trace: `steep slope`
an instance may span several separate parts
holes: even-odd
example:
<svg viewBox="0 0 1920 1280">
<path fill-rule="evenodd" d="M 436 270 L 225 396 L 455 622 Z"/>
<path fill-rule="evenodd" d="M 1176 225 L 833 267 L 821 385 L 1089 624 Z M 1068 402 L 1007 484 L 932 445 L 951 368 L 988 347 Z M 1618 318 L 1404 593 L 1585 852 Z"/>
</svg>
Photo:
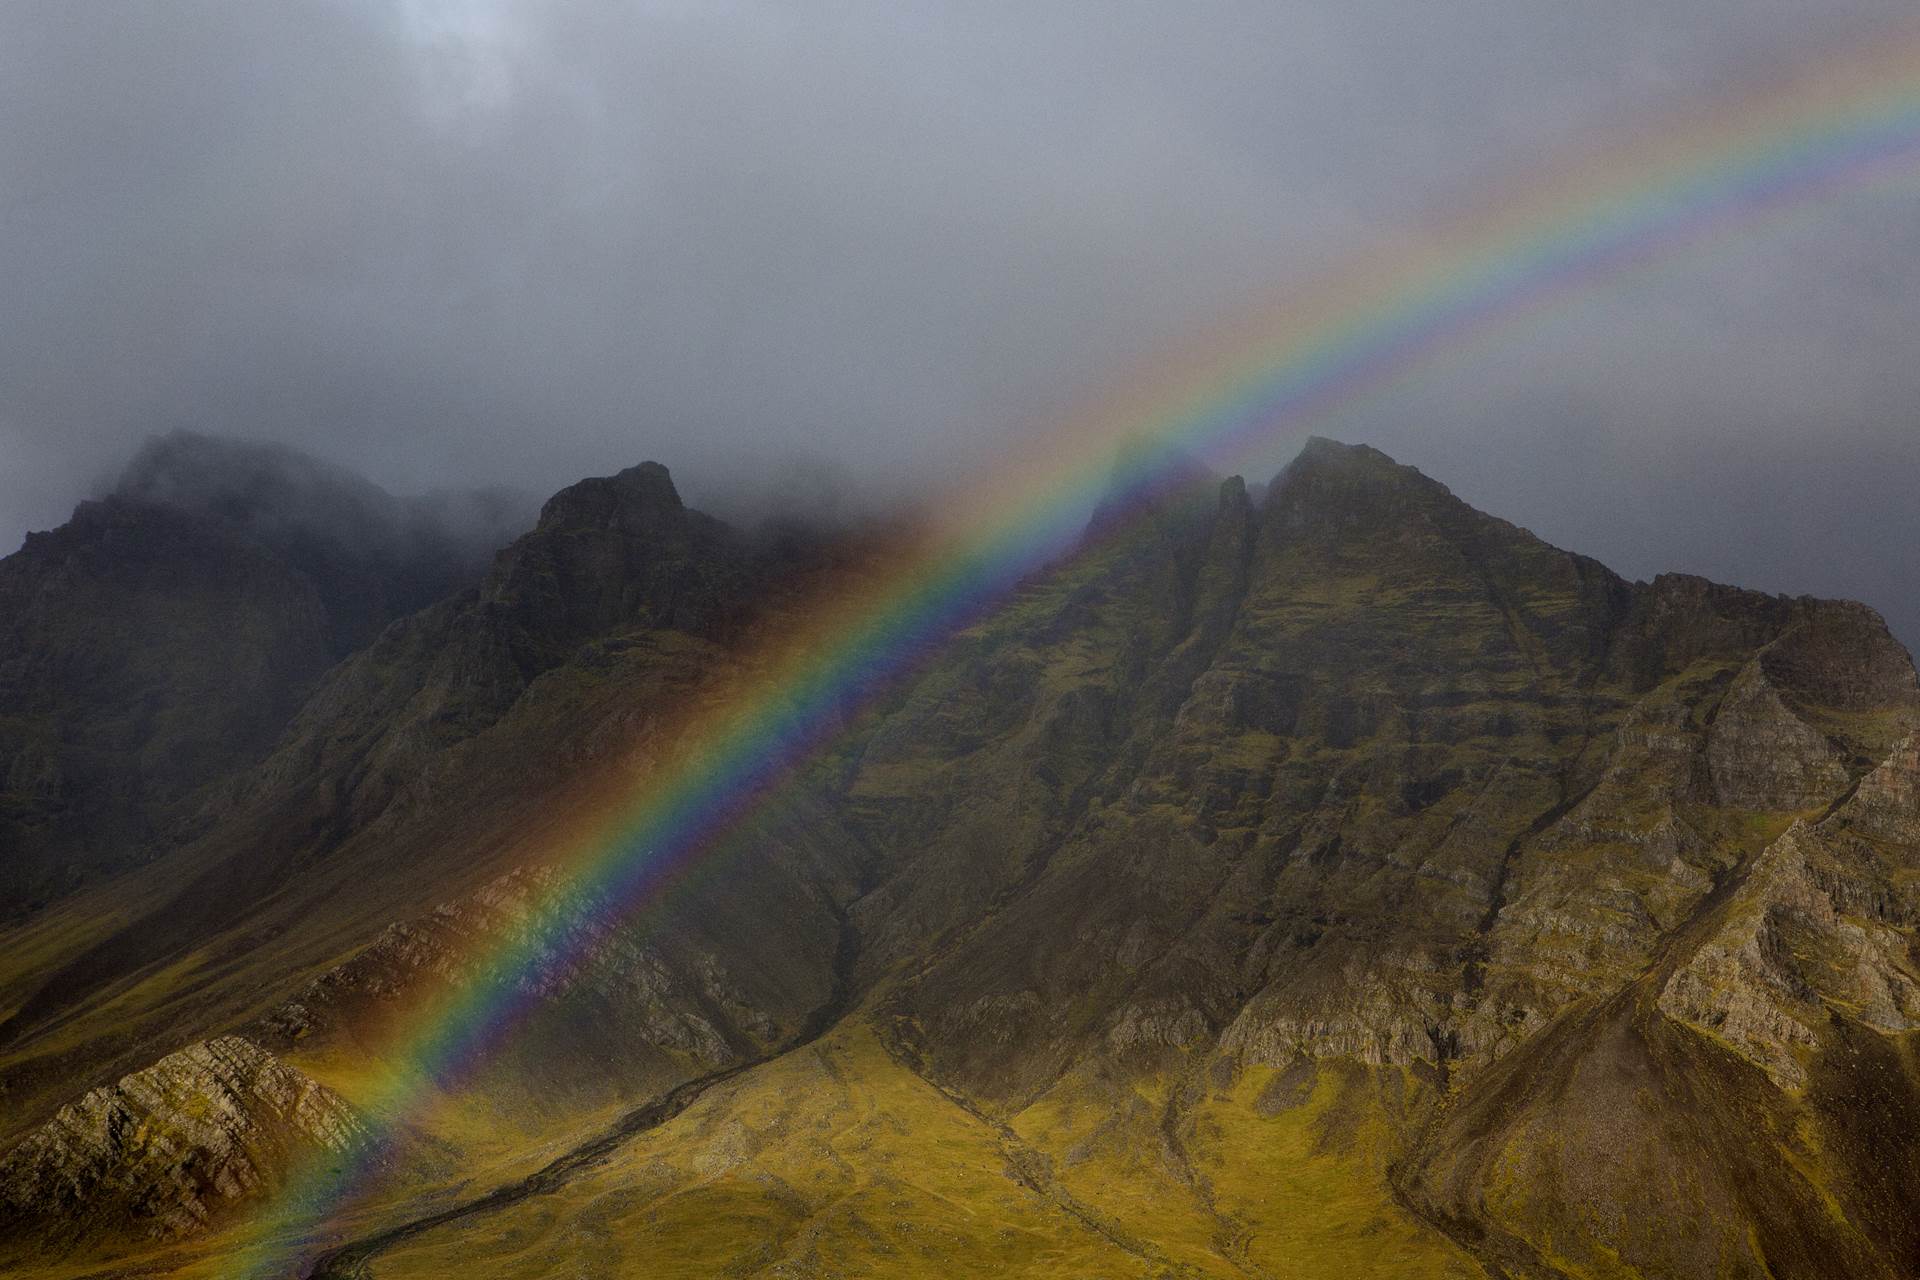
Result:
<svg viewBox="0 0 1920 1280">
<path fill-rule="evenodd" d="M 100 934 L 77 952 L 49 946 L 48 968 L 18 965 L 10 976 L 17 1003 L 0 1036 L 18 1046 L 166 966 L 285 933 L 259 962 L 283 984 L 300 968 L 338 956 L 342 929 L 372 935 L 517 865 L 503 850 L 552 840 L 567 810 L 623 768 L 637 769 L 670 745 L 689 703 L 719 697 L 734 674 L 732 652 L 755 622 L 770 626 L 783 598 L 838 570 L 832 554 L 784 546 L 757 548 L 681 504 L 663 468 L 648 464 L 609 479 L 584 481 L 549 501 L 536 530 L 504 550 L 485 583 L 403 620 L 326 677 L 270 756 L 235 786 L 237 802 L 221 825 L 162 864 L 28 924 L 23 936 Z M 124 1005 L 99 1032 L 120 1039 L 128 1030 Z"/>
<path fill-rule="evenodd" d="M 205 518 L 112 499 L 83 505 L 68 526 L 34 536 L 0 568 L 0 756 L 6 763 L 0 805 L 0 908 L 12 912 L 70 891 L 96 872 L 136 865 L 167 845 L 171 826 L 187 816 L 195 790 L 268 748 L 315 681 L 337 656 L 326 646 L 327 610 L 315 586 L 268 550 Z"/>
<path fill-rule="evenodd" d="M 170 1055 L 151 1067 L 83 1096 L 0 1161 L 0 1226 L 13 1250 L 23 1245 L 48 1252 L 99 1235 L 126 1232 L 162 1239 L 196 1234 L 235 1205 L 272 1193 L 284 1170 L 302 1157 L 344 1158 L 363 1136 L 361 1122 L 342 1098 L 239 1036 L 225 1036 Z M 48 1214 L 46 1205 L 58 1204 L 64 1212 Z"/>
<path fill-rule="evenodd" d="M 1314 444 L 1254 514 L 1231 482 L 1210 524 L 1108 550 L 1097 562 L 1052 582 L 973 635 L 868 744 L 851 788 L 875 844 L 928 850 L 870 902 L 937 934 L 965 927 L 910 984 L 937 1059 L 977 1091 L 1020 1098 L 1099 1042 L 1154 1051 L 1220 1035 L 1230 1050 L 1280 1066 L 1297 1053 L 1404 1065 L 1493 1055 L 1570 999 L 1623 983 L 1739 853 L 1744 823 L 1824 806 L 1892 745 L 1917 705 L 1911 668 L 1875 616 L 1854 606 L 1784 601 L 1671 578 L 1641 589 L 1462 505 L 1438 485 L 1372 452 Z M 975 894 L 944 919 L 934 891 L 962 866 Z M 978 905 L 1025 875 L 1019 898 L 983 919 Z M 1841 687 L 1815 659 L 1834 654 L 1858 684 Z M 973 851 L 1021 851 L 1013 867 Z M 931 814 L 928 797 L 963 798 Z"/>
<path fill-rule="evenodd" d="M 910 841 L 933 849 L 951 831 L 983 850 L 1033 845 L 1018 895 L 953 927 L 893 1000 L 936 1072 L 1020 1116 L 1070 1106 L 1112 1075 L 1170 1079 L 1168 1101 L 1131 1126 L 1134 1145 L 1191 1131 L 1204 1077 L 1333 1060 L 1369 1063 L 1386 1088 L 1417 1090 L 1389 1150 L 1443 1117 L 1418 1157 L 1451 1169 L 1497 1114 L 1517 1145 L 1419 1204 L 1467 1241 L 1525 1239 L 1484 1257 L 1538 1274 L 1608 1274 L 1606 1258 L 1628 1257 L 1626 1274 L 1709 1275 L 1769 1264 L 1777 1275 L 1904 1275 L 1915 1263 L 1897 1188 L 1911 1158 L 1847 1118 L 1859 1098 L 1897 1113 L 1913 1090 L 1898 1038 L 1811 1105 L 1735 1084 L 1699 1085 L 1715 1052 L 1646 1009 L 1636 995 L 1695 941 L 1687 926 L 1716 906 L 1715 888 L 1758 880 L 1776 897 L 1807 877 L 1772 835 L 1837 803 L 1914 722 L 1913 668 L 1873 614 L 1854 606 L 1773 599 L 1673 577 L 1639 588 L 1465 508 L 1438 486 L 1369 452 L 1319 443 L 1283 476 L 1255 520 L 1231 484 L 1185 575 L 1163 545 L 1158 597 L 1183 602 L 1142 625 L 1114 584 L 1151 562 L 1129 550 L 1031 603 L 1048 627 L 1004 618 L 972 639 L 983 659 L 962 681 L 1035 673 L 1006 703 L 1036 708 L 1019 732 L 933 767 L 894 795 L 943 795 L 942 774 L 998 766 L 1007 776 L 964 793 L 1025 800 L 1052 768 L 1073 782 L 1029 802 L 1052 823 L 1041 838 L 1018 811 L 981 828 L 978 811 Z M 1774 971 L 1766 989 L 1801 992 L 1797 1023 L 1772 1006 L 1754 1012 L 1712 959 L 1681 974 L 1706 966 L 1721 982 L 1699 1005 L 1751 1036 L 1760 1059 L 1787 1053 L 1851 1000 L 1881 1036 L 1908 1029 L 1902 907 L 1888 905 L 1881 924 L 1824 968 L 1853 974 L 1824 1000 Z M 1845 901 L 1889 902 L 1890 873 L 1857 854 L 1822 864 Z M 1063 725 L 1086 725 L 1111 747 L 1076 777 L 1058 768 Z M 1818 1168 L 1783 1175 L 1780 1155 L 1809 1124 L 1822 1133 Z M 1708 945 L 1707 956 L 1806 953 L 1765 933 Z M 956 711 L 930 697 L 902 714 L 939 719 L 898 739 L 936 742 Z M 1129 1142 L 1110 1113 L 1059 1140 Z M 1718 1238 L 1676 1228 L 1676 1204 L 1722 1227 Z M 1636 1107 L 1633 1091 L 1665 1079 L 1665 1108 Z M 1676 1178 L 1722 1182 L 1685 1200 L 1663 1190 Z M 1486 1074 L 1519 1046 L 1526 1065 Z M 1756 1137 L 1752 1115 L 1778 1117 Z"/>
<path fill-rule="evenodd" d="M 1920 691 L 1909 659 L 1867 608 L 1739 591 L 1680 576 L 1638 585 L 1478 511 L 1376 451 L 1314 441 L 1256 503 L 1239 480 L 1194 486 L 1031 582 L 870 712 L 731 842 L 715 873 L 619 926 L 583 902 L 584 959 L 549 973 L 525 1026 L 334 1228 L 341 1266 L 403 1276 L 463 1267 L 539 1275 L 574 1261 L 613 1274 L 972 1274 L 1685 1276 L 1902 1276 L 1920 1264 L 1904 1194 L 1920 1131 L 1910 1020 L 1920 1014 L 1912 936 Z M 14 931 L 1 1066 L 16 1134 L 45 1134 L 59 1104 L 190 1043 L 237 1032 L 352 1103 L 389 1063 L 382 1030 L 490 939 L 514 932 L 573 811 L 672 752 L 687 718 L 720 714 L 792 612 L 861 579 L 889 535 L 770 550 L 682 508 L 663 470 L 646 466 L 563 492 L 479 588 L 410 617 L 330 675 L 247 786 L 247 807 L 168 862 Z M 193 1265 L 246 1234 L 179 1243 L 155 1267 Z"/>
<path fill-rule="evenodd" d="M 1636 982 L 1525 1045 L 1462 1102 L 1429 1137 L 1408 1181 L 1469 1228 L 1494 1232 L 1519 1275 L 1672 1274 L 1906 1276 L 1920 1268 L 1920 1222 L 1910 1192 L 1920 1168 L 1920 1080 L 1915 1057 L 1914 874 L 1920 760 L 1909 738 L 1825 817 L 1802 818 L 1730 874 Z M 1677 1219 L 1695 1224 L 1686 1234 L 1664 1227 Z"/>
<path fill-rule="evenodd" d="M 108 497 L 81 504 L 68 525 L 29 537 L 19 553 L 0 561 L 0 914 L 16 913 L 71 891 L 94 876 L 146 862 L 216 820 L 220 800 L 208 788 L 265 753 L 329 667 L 371 639 L 385 624 L 477 579 L 491 550 L 514 531 L 522 504 L 505 493 L 398 500 L 364 480 L 289 450 L 178 433 L 148 442 Z"/>
<path fill-rule="evenodd" d="M 123 502 L 198 515 L 268 548 L 312 582 L 328 608 L 327 647 L 339 657 L 362 646 L 391 620 L 479 580 L 496 550 L 530 527 L 537 503 L 531 496 L 501 488 L 395 496 L 355 473 L 285 446 L 181 431 L 149 439 L 119 477 L 112 495 Z"/>
<path fill-rule="evenodd" d="M 869 554 L 859 536 L 753 542 L 682 506 L 664 469 L 650 465 L 567 489 L 547 505 L 538 528 L 502 553 L 484 584 L 402 621 L 328 675 L 274 752 L 235 786 L 236 803 L 219 827 L 160 862 L 62 902 L 11 933 L 0 1066 L 6 1130 L 42 1144 L 78 1080 L 104 1086 L 167 1051 L 204 1052 L 207 1040 L 235 1031 L 349 1100 L 398 1064 L 380 1060 L 381 1030 L 476 956 L 524 930 L 549 857 L 572 844 L 572 814 L 604 811 L 602 793 L 670 755 L 689 718 L 723 709 L 763 630 L 783 627 L 782 609 L 862 573 Z M 623 1107 L 679 1082 L 756 1060 L 803 1032 L 842 995 L 843 908 L 862 875 L 863 847 L 835 816 L 799 793 L 771 805 L 741 832 L 731 875 L 687 887 L 680 912 L 629 936 L 602 936 L 581 965 L 554 970 L 530 997 L 524 1034 L 462 1086 L 463 1109 L 395 1157 L 395 1195 L 442 1194 L 483 1170 L 507 1178 L 546 1144 L 593 1132 Z M 75 1168 L 31 1184 L 23 1198 L 57 1220 L 68 1212 L 47 1190 L 87 1175 Z M 172 1173 L 136 1165 L 120 1180 L 164 1198 Z M 247 1196 L 211 1200 L 207 1222 L 223 1226 L 255 1201 Z M 603 929 L 595 902 L 575 902 L 579 931 Z M 43 1230 L 32 1236 L 88 1251 L 101 1242 Z M 211 1155 L 176 1152 L 197 1168 Z"/>
</svg>

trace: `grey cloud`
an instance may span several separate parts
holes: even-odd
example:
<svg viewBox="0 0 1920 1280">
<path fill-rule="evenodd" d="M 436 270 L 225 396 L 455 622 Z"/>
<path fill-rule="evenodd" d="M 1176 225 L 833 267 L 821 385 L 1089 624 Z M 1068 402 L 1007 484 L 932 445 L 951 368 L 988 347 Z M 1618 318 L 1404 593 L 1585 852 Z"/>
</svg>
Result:
<svg viewBox="0 0 1920 1280">
<path fill-rule="evenodd" d="M 806 456 L 851 485 L 890 494 L 984 459 L 1213 318 L 1417 228 L 1425 217 L 1625 123 L 1661 118 L 1757 77 L 1881 35 L 1909 18 L 1910 0 L 1621 0 L 1602 6 L 1491 0 L 1301 0 L 1286 4 L 627 4 L 478 0 L 84 4 L 23 0 L 0 9 L 0 545 L 52 523 L 150 433 L 181 427 L 295 443 L 401 491 L 495 482 L 539 490 L 657 456 L 695 500 L 762 502 L 768 474 Z M 1472 499 L 1635 573 L 1690 567 L 1772 588 L 1862 594 L 1920 636 L 1904 547 L 1920 529 L 1901 478 L 1920 474 L 1912 336 L 1920 326 L 1920 231 L 1912 184 L 1859 195 L 1568 302 L 1317 429 L 1371 441 L 1435 472 Z M 1247 465 L 1277 466 L 1289 441 Z"/>
</svg>

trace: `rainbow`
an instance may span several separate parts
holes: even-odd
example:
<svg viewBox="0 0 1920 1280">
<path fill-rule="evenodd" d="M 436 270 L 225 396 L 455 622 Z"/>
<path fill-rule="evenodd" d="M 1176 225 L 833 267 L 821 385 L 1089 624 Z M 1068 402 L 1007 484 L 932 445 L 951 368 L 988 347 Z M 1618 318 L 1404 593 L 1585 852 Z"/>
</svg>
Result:
<svg viewBox="0 0 1920 1280">
<path fill-rule="evenodd" d="M 733 711 L 690 729 L 691 747 L 613 804 L 558 864 L 562 871 L 518 939 L 475 961 L 474 977 L 435 993 L 407 1021 L 382 1058 L 395 1066 L 361 1104 L 375 1131 L 346 1161 L 297 1170 L 232 1252 L 222 1274 L 245 1277 L 289 1274 L 310 1263 L 313 1239 L 374 1178 L 392 1139 L 524 1019 L 541 974 L 578 960 L 577 949 L 670 898 L 676 886 L 713 865 L 729 831 L 839 730 L 848 713 L 899 682 L 945 640 L 994 608 L 1021 579 L 1053 563 L 1083 539 L 1085 515 L 1105 495 L 1125 510 L 1148 506 L 1178 479 L 1185 458 L 1230 462 L 1279 433 L 1293 432 L 1591 282 L 1660 261 L 1779 211 L 1808 207 L 1835 192 L 1920 173 L 1920 34 L 1711 106 L 1653 134 L 1593 149 L 1583 161 L 1428 231 L 1416 245 L 1298 291 L 1283 309 L 1228 325 L 1200 347 L 1214 355 L 1170 361 L 1076 420 L 1044 433 L 1011 467 L 963 486 L 933 506 L 943 520 L 920 551 L 852 596 L 824 603 L 814 618 L 765 655 Z M 602 928 L 562 932 L 584 902 L 596 902 Z M 1112 463 L 1120 441 L 1132 441 L 1117 474 Z"/>
</svg>

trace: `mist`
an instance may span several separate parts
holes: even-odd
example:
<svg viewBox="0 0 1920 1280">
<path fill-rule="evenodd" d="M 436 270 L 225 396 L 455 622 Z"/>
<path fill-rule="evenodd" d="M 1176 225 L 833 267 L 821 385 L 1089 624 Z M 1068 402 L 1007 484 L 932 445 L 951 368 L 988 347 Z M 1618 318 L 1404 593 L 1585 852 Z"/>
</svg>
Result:
<svg viewBox="0 0 1920 1280">
<path fill-rule="evenodd" d="M 687 500 L 737 519 L 888 509 L 1008 450 L 1215 319 L 1403 240 L 1502 181 L 1832 53 L 1888 39 L 1912 18 L 1910 0 L 1685 0 L 1574 7 L 1477 0 L 1441 7 L 1372 0 L 1232 5 L 611 5 L 522 1 L 77 4 L 23 0 L 0 10 L 0 549 L 61 520 L 155 434 L 182 429 L 294 446 L 403 494 L 494 488 L 536 495 L 649 458 L 669 464 Z M 1838 196 L 1799 218 L 1749 229 L 1674 264 L 1613 281 L 1310 429 L 1379 446 L 1484 507 L 1636 576 L 1684 569 L 1767 589 L 1863 597 L 1920 640 L 1920 596 L 1905 548 L 1919 538 L 1920 360 L 1919 184 L 1909 181 Z M 1251 480 L 1271 475 L 1299 443 L 1291 434 L 1243 462 Z"/>
</svg>

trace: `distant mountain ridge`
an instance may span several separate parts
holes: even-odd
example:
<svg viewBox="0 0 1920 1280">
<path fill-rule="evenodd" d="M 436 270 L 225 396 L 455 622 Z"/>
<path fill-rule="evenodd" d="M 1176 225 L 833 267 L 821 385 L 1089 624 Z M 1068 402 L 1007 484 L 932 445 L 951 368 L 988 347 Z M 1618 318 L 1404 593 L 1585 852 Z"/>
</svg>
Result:
<svg viewBox="0 0 1920 1280">
<path fill-rule="evenodd" d="M 326 602 L 334 633 L 328 638 L 338 657 L 362 646 L 390 619 L 415 610 L 479 579 L 495 552 L 532 525 L 537 504 L 530 496 L 505 488 L 446 491 L 398 498 L 356 473 L 282 445 L 177 431 L 148 439 L 122 473 L 110 496 L 130 503 L 165 508 L 205 518 L 267 546 L 314 582 Z"/>
<path fill-rule="evenodd" d="M 29 536 L 20 551 L 0 562 L 0 915 L 66 892 L 99 871 L 133 866 L 165 849 L 194 823 L 195 793 L 265 751 L 329 666 L 370 641 L 386 624 L 478 579 L 491 555 L 531 514 L 527 503 L 503 492 L 397 499 L 360 477 L 283 447 L 178 432 L 147 441 L 108 496 L 81 504 L 67 526 Z"/>
<path fill-rule="evenodd" d="M 1920 685 L 1907 654 L 1863 605 L 1762 595 L 1678 575 L 1637 584 L 1472 507 L 1376 450 L 1316 439 L 1265 490 L 1202 475 L 1027 584 L 856 721 L 658 913 L 603 933 L 542 979 L 520 1032 L 396 1148 L 379 1189 L 332 1232 L 328 1274 L 539 1276 L 587 1265 L 609 1274 L 1662 1277 L 1900 1277 L 1920 1271 L 1920 825 Z M 389 1042 L 381 1028 L 490 939 L 514 936 L 577 814 L 675 755 L 687 716 L 724 714 L 751 680 L 756 645 L 889 565 L 912 530 L 886 527 L 757 541 L 685 507 L 664 467 L 646 464 L 562 490 L 481 579 L 391 623 L 316 680 L 271 741 L 228 769 L 207 825 L 152 864 L 87 884 L 0 933 L 0 1264 L 25 1269 L 150 1251 L 138 1265 L 163 1274 L 219 1257 L 296 1162 L 342 1149 Z M 0 581 L 57 582 L 63 560 L 0 564 Z"/>
</svg>

